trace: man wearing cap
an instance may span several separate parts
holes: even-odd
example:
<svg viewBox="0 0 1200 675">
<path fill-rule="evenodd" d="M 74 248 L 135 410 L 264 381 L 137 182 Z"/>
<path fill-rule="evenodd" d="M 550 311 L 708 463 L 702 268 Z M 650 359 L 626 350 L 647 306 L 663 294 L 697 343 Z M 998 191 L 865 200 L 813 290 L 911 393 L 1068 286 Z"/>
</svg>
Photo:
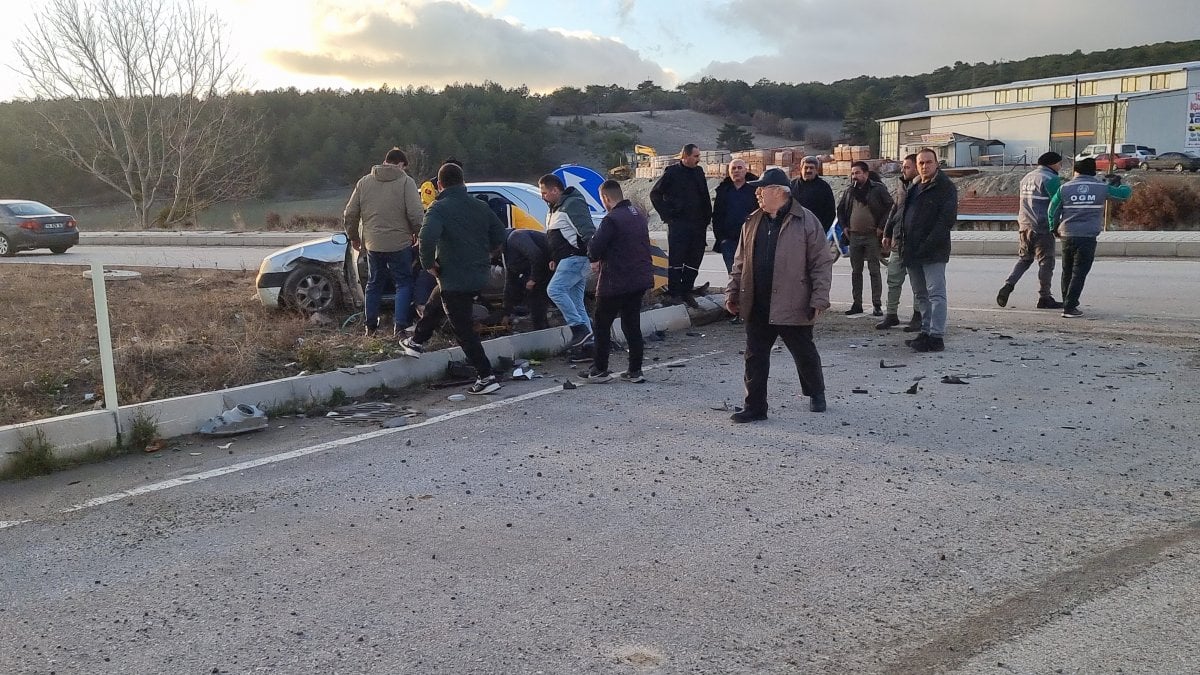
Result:
<svg viewBox="0 0 1200 675">
<path fill-rule="evenodd" d="M 1002 307 L 1006 306 L 1011 293 L 1022 276 L 1036 259 L 1038 263 L 1039 299 L 1036 306 L 1041 309 L 1059 309 L 1064 306 L 1052 296 L 1051 286 L 1055 262 L 1055 241 L 1047 218 L 1052 197 L 1057 194 L 1062 181 L 1059 175 L 1063 157 L 1058 153 L 1051 151 L 1043 154 L 1038 158 L 1038 168 L 1025 175 L 1020 184 L 1020 202 L 1018 215 L 1019 233 L 1018 261 L 997 295 L 997 304 Z"/>
<path fill-rule="evenodd" d="M 824 231 L 828 232 L 834 221 L 836 214 L 836 200 L 831 186 L 819 176 L 821 162 L 816 156 L 805 156 L 801 164 L 801 176 L 792 181 L 790 185 L 793 198 L 817 217 Z"/>
<path fill-rule="evenodd" d="M 746 328 L 745 369 L 745 404 L 730 417 L 737 424 L 767 419 L 767 386 L 772 348 L 777 338 L 781 338 L 795 361 L 803 394 L 810 397 L 810 411 L 822 413 L 826 408 L 825 390 L 820 355 L 812 339 L 814 323 L 829 306 L 833 259 L 820 222 L 814 214 L 793 200 L 787 174 L 775 167 L 766 171 L 761 179 L 752 182 L 759 206 L 743 227 L 726 291 L 726 310 L 742 318 Z"/>
<path fill-rule="evenodd" d="M 1132 195 L 1131 186 L 1121 185 L 1120 176 L 1112 175 L 1107 182 L 1096 177 L 1096 159 L 1088 157 L 1075 163 L 1072 180 L 1066 182 L 1050 200 L 1047 218 L 1053 235 L 1063 239 L 1063 268 L 1061 278 L 1063 301 L 1062 318 L 1076 318 L 1083 315 L 1078 308 L 1080 296 L 1088 273 L 1093 263 L 1098 237 L 1103 230 L 1105 201 L 1109 199 L 1124 201 Z"/>
</svg>

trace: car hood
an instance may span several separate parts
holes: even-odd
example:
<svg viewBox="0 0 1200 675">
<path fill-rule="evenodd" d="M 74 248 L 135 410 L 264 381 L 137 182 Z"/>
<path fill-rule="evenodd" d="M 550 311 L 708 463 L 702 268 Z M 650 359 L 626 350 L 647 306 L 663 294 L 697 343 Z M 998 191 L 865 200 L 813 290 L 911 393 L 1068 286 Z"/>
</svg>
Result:
<svg viewBox="0 0 1200 675">
<path fill-rule="evenodd" d="M 273 252 L 264 258 L 260 270 L 266 272 L 285 270 L 292 263 L 300 259 L 306 259 L 326 263 L 340 263 L 344 261 L 346 243 L 344 234 L 337 233 L 295 244 Z"/>
</svg>

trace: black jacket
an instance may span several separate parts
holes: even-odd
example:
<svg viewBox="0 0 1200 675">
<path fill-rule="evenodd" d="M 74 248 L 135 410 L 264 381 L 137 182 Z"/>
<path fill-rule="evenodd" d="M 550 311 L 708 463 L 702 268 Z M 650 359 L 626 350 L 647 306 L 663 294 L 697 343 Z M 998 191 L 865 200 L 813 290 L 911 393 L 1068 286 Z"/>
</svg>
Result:
<svg viewBox="0 0 1200 675">
<path fill-rule="evenodd" d="M 755 196 L 755 187 L 745 184 L 739 188 L 735 188 L 731 179 L 727 177 L 715 188 L 715 196 L 713 204 L 712 223 L 714 235 L 717 243 L 727 240 L 736 240 L 740 238 L 741 229 L 749 215 L 758 208 Z M 746 181 L 757 180 L 757 175 L 747 171 Z"/>
<path fill-rule="evenodd" d="M 836 213 L 836 204 L 834 194 L 830 184 L 818 177 L 810 181 L 805 181 L 801 178 L 794 179 L 791 184 L 792 197 L 817 217 L 825 231 L 829 230 L 834 221 Z"/>
<path fill-rule="evenodd" d="M 651 190 L 650 195 L 652 205 L 665 223 L 692 225 L 704 229 L 712 218 L 712 207 L 704 170 L 699 167 L 688 168 L 681 164 L 675 164 L 666 168 L 663 174 Z"/>
<path fill-rule="evenodd" d="M 647 216 L 626 200 L 622 200 L 605 216 L 589 244 L 588 253 L 591 261 L 600 263 L 600 272 L 596 290 L 596 295 L 606 297 L 644 291 L 653 287 L 653 267 L 647 220 Z"/>
<path fill-rule="evenodd" d="M 552 258 L 552 251 L 546 234 L 540 231 L 525 229 L 514 229 L 507 236 L 504 247 L 504 259 L 506 271 L 510 274 L 530 278 L 540 285 L 549 282 L 551 274 L 549 263 Z"/>
<path fill-rule="evenodd" d="M 887 189 L 882 183 L 869 180 L 865 186 L 858 188 L 852 183 L 842 194 L 837 206 L 837 218 L 845 232 L 851 232 L 851 225 L 850 221 L 851 211 L 855 206 L 856 196 L 855 191 L 866 191 L 862 196 L 874 220 L 875 229 L 883 230 L 894 203 L 892 198 Z"/>
<path fill-rule="evenodd" d="M 912 265 L 948 262 L 951 250 L 951 233 L 957 218 L 957 188 L 940 169 L 934 179 L 926 184 L 914 179 L 906 195 L 902 220 L 904 246 L 901 253 L 905 265 Z"/>
</svg>

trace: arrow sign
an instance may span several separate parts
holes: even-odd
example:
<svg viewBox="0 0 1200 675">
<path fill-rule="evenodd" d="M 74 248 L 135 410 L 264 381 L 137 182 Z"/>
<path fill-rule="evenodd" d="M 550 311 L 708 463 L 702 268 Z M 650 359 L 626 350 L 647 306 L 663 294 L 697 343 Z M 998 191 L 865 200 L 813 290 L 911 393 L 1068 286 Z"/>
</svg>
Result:
<svg viewBox="0 0 1200 675">
<path fill-rule="evenodd" d="M 605 210 L 602 205 L 599 196 L 599 189 L 604 179 L 599 173 L 587 167 L 579 165 L 562 165 L 552 173 L 559 177 L 567 188 L 574 187 L 583 195 L 590 211 L 594 213 L 604 214 Z"/>
</svg>

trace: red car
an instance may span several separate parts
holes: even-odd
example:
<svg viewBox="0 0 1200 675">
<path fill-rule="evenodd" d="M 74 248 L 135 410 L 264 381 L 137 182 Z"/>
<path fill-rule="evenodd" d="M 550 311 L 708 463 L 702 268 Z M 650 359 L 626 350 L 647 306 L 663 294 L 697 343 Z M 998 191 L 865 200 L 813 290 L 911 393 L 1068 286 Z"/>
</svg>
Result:
<svg viewBox="0 0 1200 675">
<path fill-rule="evenodd" d="M 1140 161 L 1137 157 L 1121 154 L 1102 154 L 1095 157 L 1098 172 L 1109 172 L 1113 170 L 1129 170 L 1139 167 Z"/>
</svg>

